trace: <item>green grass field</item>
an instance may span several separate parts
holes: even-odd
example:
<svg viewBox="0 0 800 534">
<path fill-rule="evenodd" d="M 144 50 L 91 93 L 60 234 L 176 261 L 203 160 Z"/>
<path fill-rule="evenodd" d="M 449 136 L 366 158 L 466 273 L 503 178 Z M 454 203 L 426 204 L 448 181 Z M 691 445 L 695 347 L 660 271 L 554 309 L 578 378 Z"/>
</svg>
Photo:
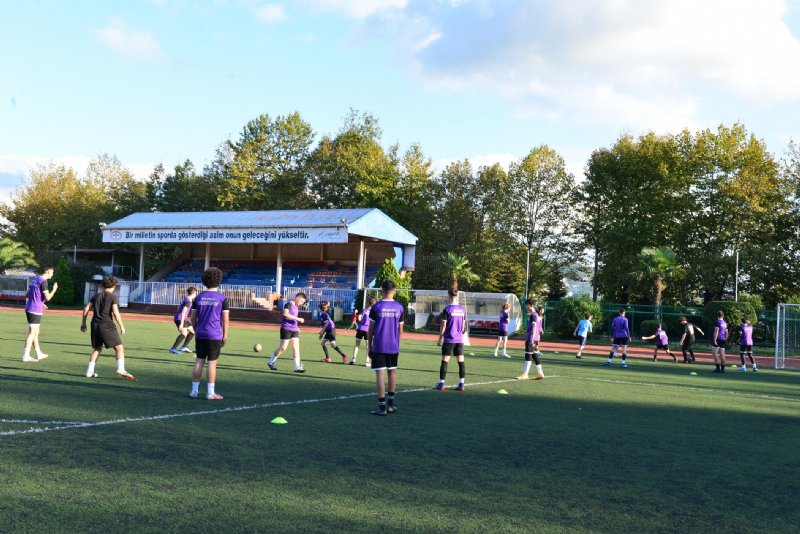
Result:
<svg viewBox="0 0 800 534">
<path fill-rule="evenodd" d="M 571 354 L 545 354 L 545 381 L 513 382 L 523 363 L 518 351 L 512 360 L 493 359 L 489 348 L 474 347 L 467 363 L 467 392 L 434 392 L 439 360 L 434 342 L 405 341 L 401 357 L 399 413 L 385 418 L 374 417 L 373 374 L 364 367 L 318 363 L 322 353 L 313 334 L 301 338 L 307 375 L 292 374 L 290 358 L 280 360 L 278 373 L 266 370 L 265 357 L 277 342 L 277 331 L 234 328 L 220 363 L 217 388 L 224 402 L 187 399 L 193 356 L 167 353 L 175 334 L 172 324 L 127 321 L 127 368 L 138 377 L 134 383 L 113 377 L 113 355 L 100 357 L 97 380 L 83 377 L 88 356 L 88 335 L 79 333 L 79 319 L 46 315 L 41 339 L 49 360 L 31 365 L 19 361 L 26 327 L 23 313 L 0 312 L 0 532 L 596 532 L 796 532 L 799 522 L 800 374 L 763 369 L 760 373 L 712 375 L 709 366 L 690 367 L 636 359 L 628 370 L 603 368 L 600 356 L 577 361 Z M 352 331 L 340 331 L 340 343 L 349 354 L 353 344 Z M 457 383 L 457 366 L 452 362 L 447 384 Z M 289 420 L 287 425 L 269 424 L 278 415 Z M 256 341 L 266 349 L 257 355 L 250 349 Z M 77 427 L 75 423 L 108 423 Z"/>
</svg>

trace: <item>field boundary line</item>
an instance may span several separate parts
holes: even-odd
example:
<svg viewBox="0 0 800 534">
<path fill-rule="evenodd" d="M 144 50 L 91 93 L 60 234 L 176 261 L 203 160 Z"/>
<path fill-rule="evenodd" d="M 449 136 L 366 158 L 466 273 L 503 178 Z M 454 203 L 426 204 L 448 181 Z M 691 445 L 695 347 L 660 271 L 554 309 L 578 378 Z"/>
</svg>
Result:
<svg viewBox="0 0 800 534">
<path fill-rule="evenodd" d="M 180 412 L 169 414 L 112 419 L 92 422 L 65 422 L 61 425 L 37 428 L 32 427 L 27 429 L 0 431 L 0 437 L 40 433 L 65 430 L 141 422 L 166 420 L 184 417 L 189 417 L 248 411 L 268 408 L 309 404 L 365 398 L 375 396 L 374 392 L 357 394 L 290 401 L 279 401 L 267 403 L 261 403 L 207 410 Z M 467 383 L 469 387 L 515 382 L 517 379 L 503 379 L 499 380 L 471 383 Z M 397 394 L 413 393 L 433 390 L 429 387 L 421 387 L 397 391 Z M 30 423 L 44 424 L 32 420 Z"/>
</svg>

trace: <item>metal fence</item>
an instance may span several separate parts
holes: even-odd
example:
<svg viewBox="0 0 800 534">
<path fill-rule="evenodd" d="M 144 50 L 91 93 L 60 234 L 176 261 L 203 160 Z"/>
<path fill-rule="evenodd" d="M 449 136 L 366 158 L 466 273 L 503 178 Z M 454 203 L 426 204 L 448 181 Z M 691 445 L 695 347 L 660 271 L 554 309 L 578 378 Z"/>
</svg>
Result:
<svg viewBox="0 0 800 534">
<path fill-rule="evenodd" d="M 172 305 L 177 306 L 181 302 L 189 287 L 195 287 L 199 292 L 205 288 L 200 284 L 164 282 L 130 282 L 129 302 L 162 305 Z M 271 309 L 272 304 L 269 300 L 273 290 L 273 286 L 251 285 L 233 285 L 221 284 L 219 289 L 227 298 L 230 309 Z"/>
<path fill-rule="evenodd" d="M 352 313 L 356 304 L 356 298 L 358 294 L 358 290 L 303 287 L 284 287 L 282 292 L 284 297 L 287 302 L 291 301 L 297 293 L 302 292 L 306 294 L 307 298 L 307 303 L 299 310 L 312 313 L 315 318 L 318 311 L 320 302 L 325 301 L 330 302 L 335 316 L 337 310 L 341 310 L 343 315 Z"/>
</svg>

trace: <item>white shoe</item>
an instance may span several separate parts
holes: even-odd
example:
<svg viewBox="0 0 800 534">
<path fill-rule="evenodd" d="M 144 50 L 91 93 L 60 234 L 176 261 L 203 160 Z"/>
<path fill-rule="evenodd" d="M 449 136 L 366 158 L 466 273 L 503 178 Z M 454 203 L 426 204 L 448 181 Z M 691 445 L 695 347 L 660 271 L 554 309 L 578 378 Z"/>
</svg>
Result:
<svg viewBox="0 0 800 534">
<path fill-rule="evenodd" d="M 495 353 L 494 352 L 493 357 L 497 358 L 499 356 L 497 355 L 499 354 Z"/>
<path fill-rule="evenodd" d="M 503 356 L 503 358 L 511 358 L 511 356 L 509 354 L 505 353 L 501 356 Z"/>
<path fill-rule="evenodd" d="M 185 346 L 180 349 L 181 352 L 189 353 L 193 353 L 192 349 L 186 346 Z"/>
<path fill-rule="evenodd" d="M 38 359 L 32 357 L 28 355 L 24 355 L 22 358 L 22 362 L 38 362 Z"/>
<path fill-rule="evenodd" d="M 39 361 L 48 358 L 48 354 L 40 353 L 38 355 L 37 353 L 37 358 Z"/>
<path fill-rule="evenodd" d="M 98 377 L 97 373 L 90 373 L 92 374 L 87 373 L 85 376 L 87 377 L 85 378 L 96 378 Z"/>
</svg>

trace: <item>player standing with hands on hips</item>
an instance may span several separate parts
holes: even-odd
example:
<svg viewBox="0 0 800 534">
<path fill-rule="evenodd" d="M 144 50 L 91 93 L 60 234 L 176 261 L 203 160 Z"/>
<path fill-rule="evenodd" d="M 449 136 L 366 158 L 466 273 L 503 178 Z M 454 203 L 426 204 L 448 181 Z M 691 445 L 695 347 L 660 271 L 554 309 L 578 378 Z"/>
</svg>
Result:
<svg viewBox="0 0 800 534">
<path fill-rule="evenodd" d="M 437 345 L 442 347 L 442 360 L 440 366 L 439 383 L 433 388 L 440 391 L 445 390 L 445 381 L 449 360 L 452 355 L 456 356 L 459 368 L 459 383 L 455 390 L 463 392 L 465 385 L 464 334 L 466 330 L 466 311 L 463 306 L 458 304 L 458 289 L 451 289 L 447 292 L 450 297 L 450 303 L 442 312 L 440 316 L 442 322 Z"/>
<path fill-rule="evenodd" d="M 376 374 L 376 391 L 378 399 L 378 409 L 370 412 L 374 415 L 385 416 L 396 412 L 395 396 L 397 381 L 397 370 L 404 313 L 403 306 L 394 300 L 396 289 L 395 283 L 390 280 L 385 280 L 381 286 L 383 299 L 372 305 L 369 316 L 371 320 L 369 329 L 368 340 L 371 362 L 371 368 Z M 388 375 L 388 392 L 384 383 L 384 375 Z"/>
</svg>

